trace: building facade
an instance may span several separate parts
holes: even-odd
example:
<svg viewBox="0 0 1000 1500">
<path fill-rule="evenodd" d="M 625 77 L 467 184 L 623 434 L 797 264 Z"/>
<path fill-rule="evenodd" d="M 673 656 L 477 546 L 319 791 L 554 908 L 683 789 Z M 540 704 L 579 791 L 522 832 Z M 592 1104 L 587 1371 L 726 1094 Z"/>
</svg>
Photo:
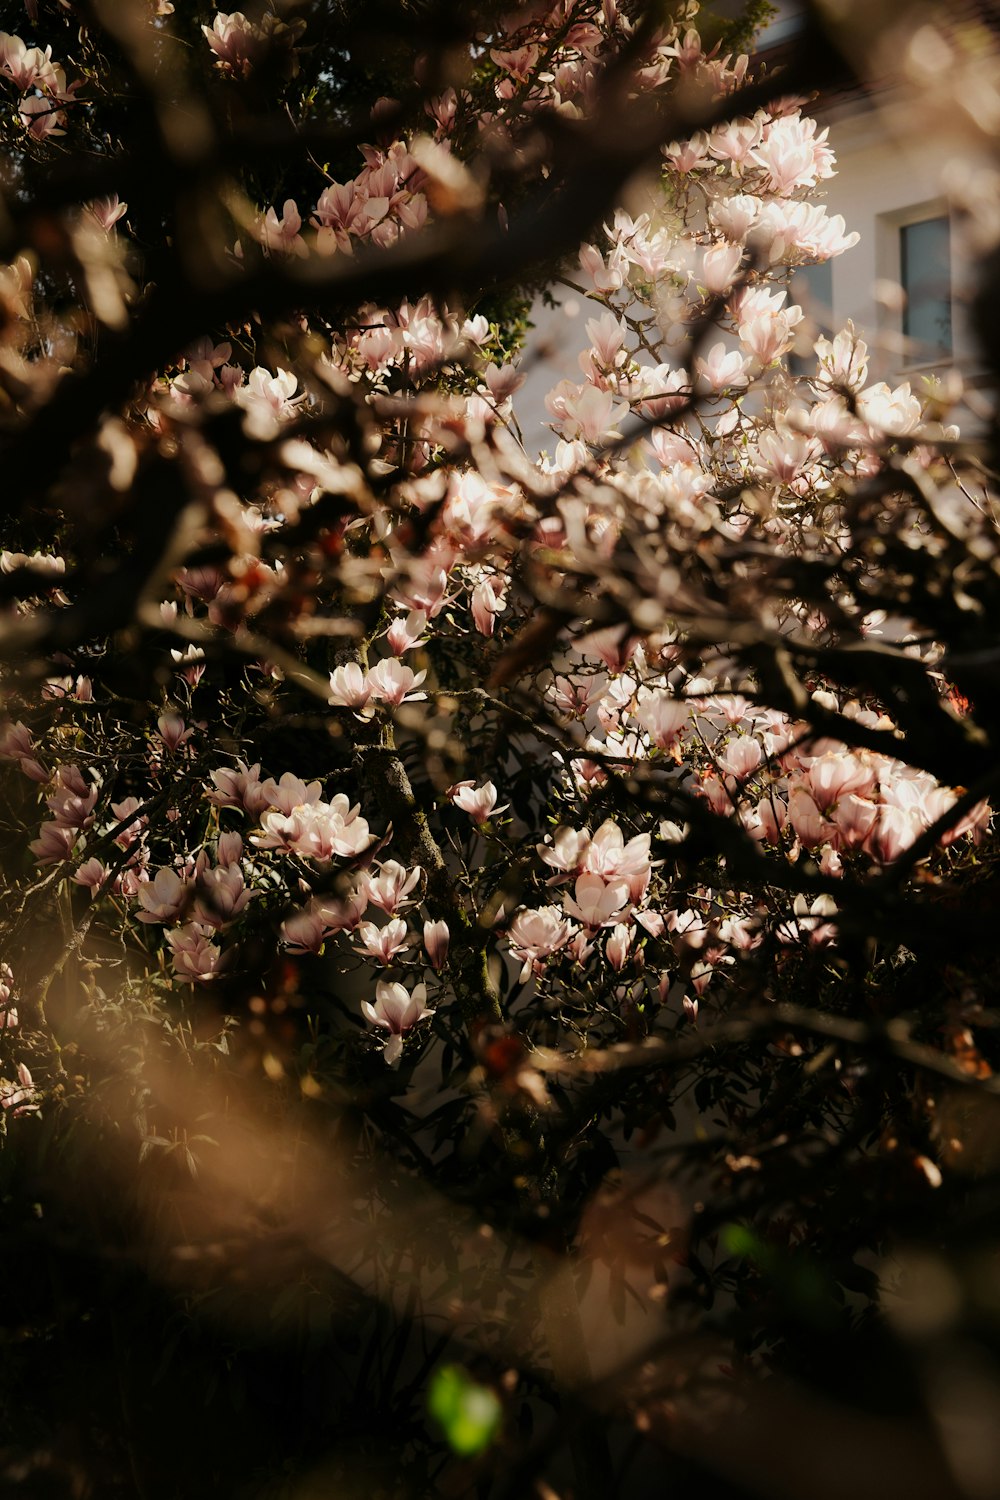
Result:
<svg viewBox="0 0 1000 1500">
<path fill-rule="evenodd" d="M 985 136 L 978 137 L 958 111 L 949 118 L 937 100 L 922 112 L 918 70 L 910 80 L 888 71 L 879 79 L 878 62 L 872 82 L 820 96 L 811 110 L 828 130 L 837 161 L 837 175 L 822 185 L 829 213 L 842 214 L 849 230 L 860 233 L 858 245 L 830 262 L 806 269 L 795 278 L 794 291 L 820 327 L 839 328 L 850 318 L 872 349 L 872 378 L 897 383 L 959 372 L 975 414 L 975 393 L 986 384 L 971 308 L 983 227 L 974 221 L 975 200 L 995 190 L 995 170 Z M 791 47 L 804 24 L 804 7 L 795 0 L 782 0 L 776 16 L 760 37 L 759 56 L 773 65 Z M 946 26 L 961 21 L 977 29 L 972 43 L 987 49 L 1000 28 L 1000 5 L 955 2 L 944 14 Z M 904 68 L 909 51 L 935 47 L 932 11 L 917 12 L 913 31 L 894 33 L 894 46 Z"/>
</svg>

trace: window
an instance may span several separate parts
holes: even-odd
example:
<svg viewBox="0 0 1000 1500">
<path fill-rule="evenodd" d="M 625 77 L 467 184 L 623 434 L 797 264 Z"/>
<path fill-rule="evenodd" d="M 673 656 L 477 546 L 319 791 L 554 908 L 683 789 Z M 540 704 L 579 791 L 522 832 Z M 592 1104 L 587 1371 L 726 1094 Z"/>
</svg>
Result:
<svg viewBox="0 0 1000 1500">
<path fill-rule="evenodd" d="M 948 217 L 940 216 L 904 225 L 899 229 L 900 283 L 904 294 L 903 333 L 913 343 L 908 355 L 911 361 L 930 360 L 952 355 L 952 335 L 950 229 Z"/>
<path fill-rule="evenodd" d="M 827 260 L 798 267 L 794 270 L 791 281 L 791 301 L 800 304 L 809 318 L 825 327 L 829 324 L 833 298 L 833 283 L 832 260 Z"/>
<path fill-rule="evenodd" d="M 832 261 L 828 260 L 799 267 L 794 270 L 790 285 L 790 302 L 803 308 L 810 337 L 815 337 L 816 333 L 829 331 L 832 319 L 833 283 Z M 804 341 L 799 340 L 799 350 L 789 356 L 789 369 L 792 374 L 800 376 L 812 373 L 815 368 L 815 360 L 810 346 L 804 345 L 807 352 L 803 352 Z"/>
</svg>

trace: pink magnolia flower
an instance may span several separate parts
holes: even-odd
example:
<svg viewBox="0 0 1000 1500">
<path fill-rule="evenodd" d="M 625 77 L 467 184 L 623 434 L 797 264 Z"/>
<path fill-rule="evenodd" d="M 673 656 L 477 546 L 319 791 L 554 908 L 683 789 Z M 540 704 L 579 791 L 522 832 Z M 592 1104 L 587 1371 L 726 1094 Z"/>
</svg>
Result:
<svg viewBox="0 0 1000 1500">
<path fill-rule="evenodd" d="M 334 669 L 329 678 L 331 691 L 329 699 L 330 705 L 349 707 L 356 710 L 364 709 L 373 692 L 359 663 L 351 662 Z"/>
<path fill-rule="evenodd" d="M 10 79 L 22 95 L 32 89 L 51 61 L 51 46 L 47 46 L 44 51 L 36 47 L 29 48 L 21 38 L 4 32 L 0 32 L 0 72 Z"/>
<path fill-rule="evenodd" d="M 448 796 L 453 803 L 471 816 L 478 827 L 482 826 L 490 820 L 493 815 L 506 810 L 509 804 L 497 805 L 498 791 L 492 782 L 488 781 L 477 789 L 473 781 L 462 781 L 449 789 Z"/>
<path fill-rule="evenodd" d="M 387 658 L 380 662 L 367 673 L 367 682 L 372 698 L 396 706 L 406 701 L 424 700 L 427 695 L 416 690 L 427 676 L 425 670 L 415 674 L 412 669 L 394 658 Z"/>
<path fill-rule="evenodd" d="M 665 929 L 665 922 L 661 913 L 646 909 L 632 913 L 634 921 L 653 937 L 661 937 Z"/>
<path fill-rule="evenodd" d="M 608 292 L 620 289 L 624 283 L 625 267 L 624 260 L 620 250 L 611 250 L 606 261 L 594 246 L 589 244 L 582 247 L 579 255 L 581 272 L 595 289 L 600 292 Z"/>
<path fill-rule="evenodd" d="M 621 438 L 620 423 L 630 414 L 627 403 L 616 400 L 611 391 L 599 389 L 592 385 L 576 386 L 568 381 L 561 381 L 546 398 L 545 405 L 566 439 L 580 438 L 583 442 L 593 445 L 604 444 Z"/>
<path fill-rule="evenodd" d="M 22 721 L 14 723 L 7 721 L 0 729 L 0 760 L 16 760 L 22 773 L 35 783 L 44 784 L 50 779 L 50 771 L 36 758 L 33 735 Z"/>
<path fill-rule="evenodd" d="M 115 878 L 111 887 L 115 893 L 129 899 L 135 898 L 142 887 L 149 879 L 146 863 L 149 855 L 143 846 L 139 846 L 124 869 Z"/>
<path fill-rule="evenodd" d="M 720 341 L 711 347 L 706 357 L 696 357 L 695 368 L 700 389 L 716 392 L 729 388 L 738 388 L 748 384 L 749 378 L 747 363 L 738 350 L 727 351 L 724 343 Z"/>
<path fill-rule="evenodd" d="M 204 925 L 214 928 L 224 927 L 243 912 L 254 894 L 246 889 L 242 869 L 236 863 L 201 872 L 197 881 L 198 898 L 194 910 L 195 920 Z"/>
<path fill-rule="evenodd" d="M 316 902 L 311 902 L 307 907 L 287 917 L 281 924 L 279 931 L 283 945 L 293 952 L 318 954 L 322 952 L 328 933 Z"/>
<path fill-rule="evenodd" d="M 806 941 L 813 946 L 827 946 L 836 939 L 836 925 L 825 919 L 836 916 L 838 909 L 832 897 L 827 894 L 821 894 L 810 904 L 806 896 L 800 893 L 794 899 L 792 917 L 778 924 L 774 932 L 780 942 L 787 944 Z"/>
<path fill-rule="evenodd" d="M 939 839 L 940 847 L 948 847 L 958 839 L 972 833 L 973 841 L 978 844 L 988 828 L 992 813 L 987 802 L 979 802 L 951 826 Z M 929 826 L 951 809 L 957 799 L 957 794 L 950 788 L 938 786 L 927 792 L 923 802 L 924 815 Z"/>
<path fill-rule="evenodd" d="M 24 567 L 29 567 L 36 573 L 49 577 L 53 584 L 66 573 L 66 560 L 58 555 L 36 552 L 30 555 L 0 549 L 0 572 L 9 573 Z"/>
<path fill-rule="evenodd" d="M 483 579 L 475 586 L 471 598 L 471 609 L 476 627 L 479 633 L 490 638 L 494 633 L 496 616 L 506 608 L 505 592 L 507 580 L 495 575 Z"/>
<path fill-rule="evenodd" d="M 732 958 L 724 956 L 721 949 L 711 949 L 706 951 L 704 957 L 693 964 L 691 968 L 690 981 L 697 997 L 702 996 L 712 980 L 717 964 L 733 962 Z"/>
<path fill-rule="evenodd" d="M 741 952 L 750 951 L 760 946 L 763 941 L 763 932 L 758 921 L 754 918 L 740 917 L 727 917 L 720 923 L 718 936 L 720 940 Z"/>
<path fill-rule="evenodd" d="M 865 798 L 870 794 L 875 784 L 876 772 L 874 764 L 852 753 L 828 752 L 811 760 L 805 772 L 804 783 L 818 807 L 830 816 L 834 816 L 836 806 L 840 799 L 850 794 Z"/>
<path fill-rule="evenodd" d="M 709 137 L 705 131 L 695 131 L 689 139 L 682 141 L 673 141 L 663 146 L 663 153 L 668 164 L 677 172 L 685 175 L 712 165 L 712 161 L 709 150 Z"/>
<path fill-rule="evenodd" d="M 210 773 L 216 791 L 206 793 L 206 799 L 216 807 L 239 807 L 252 816 L 258 816 L 271 804 L 260 780 L 260 763 L 249 767 L 240 759 L 234 768 L 221 768 Z"/>
<path fill-rule="evenodd" d="M 44 139 L 50 136 L 65 134 L 62 128 L 66 120 L 65 110 L 60 109 L 50 98 L 33 95 L 22 99 L 18 107 L 18 113 L 22 126 L 34 139 Z"/>
<path fill-rule="evenodd" d="M 401 918 L 395 918 L 380 929 L 372 922 L 362 921 L 355 932 L 360 945 L 354 950 L 387 966 L 392 963 L 396 955 L 405 948 L 411 946 L 412 941 L 408 933 L 405 921 Z"/>
<path fill-rule="evenodd" d="M 754 809 L 741 808 L 740 817 L 743 825 L 752 838 L 779 845 L 782 841 L 782 831 L 788 822 L 788 810 L 786 802 L 775 787 L 771 786 Z"/>
<path fill-rule="evenodd" d="M 139 920 L 145 923 L 175 923 L 189 905 L 192 895 L 191 885 L 174 869 L 165 868 L 158 871 L 152 881 L 140 887 L 138 897 L 142 910 L 136 914 Z"/>
<path fill-rule="evenodd" d="M 383 1050 L 383 1057 L 388 1065 L 395 1066 L 402 1056 L 404 1036 L 421 1022 L 433 1015 L 434 1011 L 426 1006 L 426 985 L 418 984 L 410 994 L 402 984 L 379 981 L 376 985 L 376 1001 L 374 1005 L 367 1001 L 361 1001 L 362 1013 L 371 1025 L 388 1031 L 389 1037 Z"/>
<path fill-rule="evenodd" d="M 326 863 L 335 857 L 349 858 L 363 851 L 371 841 L 369 825 L 360 815 L 359 804 L 351 807 L 346 796 L 338 793 L 330 803 L 318 801 L 296 805 L 287 814 L 277 810 L 265 813 L 261 821 L 261 834 L 252 836 L 252 842 L 262 849 L 278 849 Z"/>
<path fill-rule="evenodd" d="M 684 911 L 672 910 L 667 914 L 666 925 L 674 934 L 674 946 L 679 952 L 687 949 L 698 951 L 703 948 L 709 934 L 709 924 L 702 912 L 690 908 Z"/>
<path fill-rule="evenodd" d="M 324 897 L 315 899 L 316 907 L 328 935 L 343 931 L 352 932 L 357 928 L 367 909 L 368 902 L 363 880 L 358 887 L 350 890 L 341 898 Z"/>
<path fill-rule="evenodd" d="M 538 973 L 542 972 L 543 960 L 566 945 L 577 930 L 572 922 L 568 921 L 558 907 L 548 906 L 534 909 L 524 909 L 515 915 L 508 932 L 508 941 L 513 954 L 524 961 L 519 979 L 523 982 L 533 970 Z"/>
<path fill-rule="evenodd" d="M 594 952 L 594 945 L 591 939 L 595 934 L 585 931 L 576 930 L 566 946 L 566 951 L 575 963 L 583 965 Z M 536 965 L 536 969 L 541 972 L 542 965 Z"/>
<path fill-rule="evenodd" d="M 79 866 L 72 877 L 74 882 L 90 890 L 93 897 L 103 885 L 107 877 L 106 867 L 97 857 L 92 857 Z"/>
<path fill-rule="evenodd" d="M 226 866 L 235 864 L 241 859 L 243 852 L 243 841 L 240 835 L 234 831 L 227 831 L 220 834 L 216 847 L 215 856 L 215 863 L 219 866 Z"/>
<path fill-rule="evenodd" d="M 226 579 L 222 571 L 214 566 L 207 565 L 198 567 L 182 568 L 177 571 L 176 580 L 188 598 L 199 600 L 206 603 L 214 600 L 224 586 Z"/>
<path fill-rule="evenodd" d="M 642 688 L 638 692 L 636 708 L 633 716 L 638 724 L 647 732 L 655 745 L 662 750 L 669 750 L 678 740 L 690 720 L 690 704 L 661 691 Z"/>
<path fill-rule="evenodd" d="M 194 730 L 186 727 L 184 719 L 180 715 L 173 713 L 165 713 L 157 719 L 157 735 L 166 750 L 173 754 L 191 739 Z"/>
<path fill-rule="evenodd" d="M 874 859 L 883 864 L 890 863 L 913 844 L 925 826 L 917 808 L 896 806 L 884 803 L 877 808 L 877 816 L 872 825 L 865 846 Z"/>
<path fill-rule="evenodd" d="M 294 373 L 280 368 L 273 374 L 264 367 L 256 367 L 250 374 L 245 385 L 236 392 L 236 398 L 248 414 L 248 425 L 252 425 L 254 435 L 271 436 L 281 419 L 292 415 L 303 397 L 294 397 L 298 382 Z"/>
<path fill-rule="evenodd" d="M 38 837 L 30 842 L 29 849 L 35 855 L 37 863 L 41 865 L 58 863 L 70 858 L 79 832 L 73 827 L 54 822 L 46 822 L 41 825 Z"/>
<path fill-rule="evenodd" d="M 766 171 L 768 189 L 781 197 L 786 197 L 798 189 L 814 186 L 819 179 L 834 175 L 833 155 L 826 143 L 828 128 L 816 136 L 816 121 L 794 114 L 773 120 L 768 127 L 765 139 L 751 153 L 753 160 Z"/>
<path fill-rule="evenodd" d="M 424 922 L 423 941 L 431 966 L 439 972 L 446 963 L 449 950 L 450 934 L 448 924 L 444 920 L 432 921 L 428 920 Z"/>
<path fill-rule="evenodd" d="M 815 342 L 814 350 L 823 380 L 834 386 L 858 392 L 864 385 L 868 372 L 868 345 L 856 335 L 853 323 L 849 321 L 844 328 L 837 333 L 832 340 L 822 337 Z M 820 382 L 814 378 L 814 386 Z"/>
<path fill-rule="evenodd" d="M 429 559 L 425 559 L 422 566 L 411 567 L 409 582 L 397 586 L 393 598 L 399 604 L 414 612 L 420 612 L 428 619 L 434 619 L 453 598 L 448 592 L 448 571 L 438 563 L 433 555 Z M 449 555 L 447 560 L 449 569 L 453 562 L 453 556 Z"/>
<path fill-rule="evenodd" d="M 628 888 L 629 900 L 635 903 L 641 901 L 648 887 L 651 874 L 650 847 L 651 835 L 647 833 L 635 836 L 626 842 L 621 828 L 610 818 L 600 826 L 593 836 L 584 857 L 584 872 L 598 875 L 606 882 L 624 881 Z"/>
<path fill-rule="evenodd" d="M 86 205 L 85 211 L 104 233 L 110 233 L 116 223 L 124 216 L 128 209 L 128 204 L 120 202 L 117 193 L 91 201 Z"/>
<path fill-rule="evenodd" d="M 461 336 L 468 343 L 478 349 L 488 341 L 490 336 L 490 324 L 481 313 L 465 320 L 461 329 Z M 449 95 L 454 99 L 454 90 L 448 90 Z"/>
<path fill-rule="evenodd" d="M 165 933 L 165 941 L 170 948 L 174 971 L 178 978 L 185 979 L 193 983 L 207 983 L 218 973 L 222 962 L 222 953 L 196 924 L 187 924 Z"/>
<path fill-rule="evenodd" d="M 586 333 L 599 366 L 611 370 L 625 363 L 627 357 L 625 348 L 626 332 L 624 320 L 607 311 L 599 318 L 588 320 L 586 327 Z"/>
<path fill-rule="evenodd" d="M 738 166 L 748 162 L 755 148 L 760 144 L 763 134 L 763 119 L 759 116 L 752 118 L 736 118 L 716 127 L 709 136 L 708 147 L 711 156 L 719 160 L 727 160 Z"/>
<path fill-rule="evenodd" d="M 574 889 L 574 897 L 565 897 L 563 903 L 565 910 L 590 930 L 613 925 L 618 921 L 629 900 L 629 887 L 623 880 L 608 884 L 598 874 L 584 873 L 577 878 Z"/>
<path fill-rule="evenodd" d="M 713 203 L 709 211 L 709 217 L 714 227 L 730 240 L 738 243 L 745 241 L 756 221 L 762 206 L 760 198 L 749 194 L 738 194 Z"/>
<path fill-rule="evenodd" d="M 491 49 L 490 57 L 499 67 L 509 74 L 518 82 L 523 83 L 529 78 L 538 60 L 540 53 L 539 45 L 531 43 L 514 49 Z"/>
<path fill-rule="evenodd" d="M 14 1001 L 14 978 L 12 970 L 6 963 L 0 963 L 0 1032 L 12 1030 L 18 1026 L 18 1016 Z"/>
<path fill-rule="evenodd" d="M 93 822 L 93 811 L 100 790 L 96 784 L 88 784 L 77 766 L 69 765 L 58 766 L 55 773 L 55 789 L 45 802 L 55 821 L 64 827 L 83 830 Z"/>
<path fill-rule="evenodd" d="M 886 382 L 880 382 L 861 391 L 857 398 L 858 410 L 863 420 L 872 427 L 891 436 L 905 436 L 912 432 L 919 424 L 922 415 L 920 401 L 912 393 L 909 382 L 905 382 L 895 389 L 891 389 Z"/>
<path fill-rule="evenodd" d="M 8 721 L 0 729 L 0 759 L 15 760 L 33 756 L 35 747 L 32 734 L 23 722 L 12 723 Z"/>
<path fill-rule="evenodd" d="M 791 787 L 788 802 L 788 819 L 798 840 L 807 848 L 813 848 L 835 838 L 837 833 L 836 825 L 825 818 L 804 785 L 796 784 Z"/>
<path fill-rule="evenodd" d="M 739 735 L 728 743 L 725 749 L 718 757 L 718 764 L 721 770 L 737 782 L 743 782 L 760 767 L 764 759 L 764 751 L 760 742 L 753 735 Z"/>
<path fill-rule="evenodd" d="M 829 215 L 824 204 L 799 203 L 788 216 L 793 232 L 795 248 L 807 256 L 823 261 L 844 253 L 855 246 L 861 240 L 858 231 L 847 233 L 843 215 Z"/>
<path fill-rule="evenodd" d="M 261 785 L 261 794 L 267 799 L 264 805 L 286 814 L 303 805 L 319 803 L 322 795 L 322 785 L 318 780 L 307 784 L 290 772 L 284 772 L 277 783 L 270 777 Z"/>
<path fill-rule="evenodd" d="M 705 251 L 702 260 L 701 281 L 709 293 L 716 295 L 722 294 L 730 289 L 742 263 L 743 255 L 742 245 L 727 243 L 714 246 Z"/>
<path fill-rule="evenodd" d="M 789 350 L 793 341 L 793 328 L 796 321 L 787 312 L 760 312 L 742 321 L 738 331 L 741 342 L 759 362 L 766 367 Z"/>
<path fill-rule="evenodd" d="M 40 1096 L 34 1085 L 31 1073 L 25 1064 L 21 1063 L 17 1068 L 17 1084 L 0 1079 L 0 1108 L 11 1113 L 14 1118 L 38 1111 Z"/>
<path fill-rule="evenodd" d="M 609 964 L 616 973 L 620 973 L 628 960 L 635 934 L 635 929 L 625 924 L 618 923 L 613 926 L 606 942 L 605 951 Z"/>
<path fill-rule="evenodd" d="M 412 649 L 422 641 L 427 623 L 427 616 L 422 610 L 411 610 L 405 619 L 401 618 L 395 619 L 385 633 L 386 643 L 394 656 L 399 656 Z"/>
<path fill-rule="evenodd" d="M 36 87 L 43 91 L 48 98 L 63 104 L 73 101 L 76 95 L 83 86 L 83 80 L 78 80 L 72 84 L 68 84 L 64 67 L 47 58 L 36 79 Z"/>
<path fill-rule="evenodd" d="M 256 231 L 260 242 L 268 251 L 304 257 L 310 252 L 301 234 L 302 220 L 294 200 L 289 198 L 284 203 L 280 219 L 274 206 L 268 208 Z"/>
<path fill-rule="evenodd" d="M 241 12 L 216 15 L 212 28 L 205 25 L 201 28 L 210 48 L 216 55 L 219 64 L 239 77 L 247 77 L 255 64 L 266 54 L 269 42 L 266 32 L 259 28 Z"/>
<path fill-rule="evenodd" d="M 612 675 L 620 675 L 632 661 L 640 642 L 640 638 L 630 634 L 626 627 L 615 625 L 591 632 L 575 641 L 573 649 L 587 656 L 596 655 Z"/>
<path fill-rule="evenodd" d="M 806 434 L 793 432 L 783 425 L 760 433 L 757 442 L 756 468 L 759 472 L 785 484 L 791 483 L 809 465 L 819 456 L 820 445 L 817 439 Z"/>
<path fill-rule="evenodd" d="M 111 804 L 111 812 L 115 821 L 113 826 L 119 828 L 113 841 L 122 849 L 130 848 L 140 840 L 148 823 L 148 817 L 144 814 L 134 816 L 142 805 L 137 797 L 127 797 L 120 802 Z"/>
<path fill-rule="evenodd" d="M 536 849 L 541 859 L 555 871 L 557 879 L 569 875 L 577 875 L 583 872 L 585 859 L 590 845 L 590 834 L 585 830 L 576 830 L 569 828 L 558 828 L 552 836 L 552 844 L 546 843 L 536 845 Z"/>
<path fill-rule="evenodd" d="M 630 399 L 641 401 L 640 411 L 648 418 L 659 420 L 682 408 L 690 398 L 690 386 L 688 374 L 684 369 L 671 367 L 664 363 L 651 368 L 641 368 L 629 391 Z M 670 467 L 679 462 L 690 460 L 692 450 L 686 439 L 679 434 L 658 429 L 650 435 L 650 442 L 655 454 L 665 466 Z"/>
<path fill-rule="evenodd" d="M 359 234 L 365 218 L 365 196 L 358 182 L 343 183 L 331 183 L 321 194 L 317 202 L 313 225 L 318 229 L 317 248 L 325 255 L 337 250 L 348 254 L 352 253 L 351 236 Z M 391 331 L 385 330 L 391 345 L 392 339 Z"/>
<path fill-rule="evenodd" d="M 368 902 L 391 916 L 401 909 L 413 904 L 413 898 L 407 899 L 411 891 L 418 885 L 422 875 L 422 869 L 418 865 L 409 871 L 396 861 L 386 861 L 380 865 L 378 875 L 366 875 L 362 882 Z"/>
<path fill-rule="evenodd" d="M 581 679 L 557 676 L 546 694 L 561 713 L 582 717 L 593 704 L 600 698 L 605 689 L 607 680 L 602 673 Z"/>
<path fill-rule="evenodd" d="M 283 944 L 293 952 L 320 953 L 328 937 L 342 931 L 352 931 L 358 926 L 367 904 L 364 894 L 358 890 L 343 900 L 314 897 L 299 911 L 291 914 L 281 925 L 280 932 Z"/>
<path fill-rule="evenodd" d="M 503 405 L 524 384 L 526 377 L 510 364 L 499 366 L 491 360 L 482 372 L 486 390 L 498 406 Z"/>
</svg>

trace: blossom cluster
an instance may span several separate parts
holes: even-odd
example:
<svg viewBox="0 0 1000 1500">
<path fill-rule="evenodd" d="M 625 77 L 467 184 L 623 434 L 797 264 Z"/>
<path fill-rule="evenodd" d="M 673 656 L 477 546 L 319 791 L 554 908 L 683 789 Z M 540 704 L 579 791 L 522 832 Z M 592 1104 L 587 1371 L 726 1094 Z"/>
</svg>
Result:
<svg viewBox="0 0 1000 1500">
<path fill-rule="evenodd" d="M 568 974 L 605 976 L 601 1004 L 644 994 L 647 1016 L 718 993 L 737 962 L 767 946 L 806 952 L 838 942 L 838 899 L 828 890 L 787 897 L 786 872 L 864 883 L 917 845 L 925 874 L 975 860 L 991 819 L 985 801 L 953 810 L 963 793 L 900 756 L 848 742 L 850 727 L 890 742 L 899 727 L 875 697 L 834 691 L 816 670 L 797 714 L 769 706 L 769 688 L 733 645 L 748 621 L 764 620 L 772 647 L 836 644 L 838 629 L 891 630 L 914 666 L 934 672 L 937 646 L 867 604 L 863 568 L 808 600 L 760 558 L 836 570 L 867 545 L 855 489 L 907 458 L 914 484 L 886 485 L 884 502 L 900 532 L 920 536 L 919 476 L 941 476 L 935 443 L 954 438 L 941 404 L 869 379 L 869 349 L 853 327 L 822 337 L 788 287 L 793 269 L 847 252 L 857 239 L 815 196 L 836 167 L 827 132 L 786 99 L 664 144 L 659 179 L 562 265 L 567 290 L 586 302 L 578 380 L 561 380 L 548 395 L 550 450 L 531 456 L 519 438 L 516 398 L 523 379 L 497 320 L 430 294 L 361 304 L 336 319 L 302 313 L 283 348 L 230 327 L 191 341 L 100 435 L 109 482 L 127 490 L 150 446 L 180 463 L 199 500 L 143 623 L 156 658 L 156 703 L 138 728 L 103 682 L 101 648 L 65 658 L 0 731 L 0 759 L 22 772 L 32 822 L 25 860 L 83 888 L 150 969 L 204 988 L 238 974 L 252 936 L 261 932 L 308 975 L 324 964 L 360 980 L 362 1017 L 387 1038 L 385 1061 L 404 1057 L 403 1039 L 432 1014 L 443 1027 L 476 940 L 497 961 L 511 1017 L 556 1004 Z M 261 206 L 229 259 L 234 275 L 284 256 L 319 268 L 379 256 L 432 222 L 485 211 L 493 161 L 521 161 L 539 117 L 583 118 L 597 103 L 605 70 L 633 35 L 628 13 L 610 0 L 580 16 L 562 0 L 478 39 L 490 105 L 455 87 L 427 101 L 426 129 L 399 131 L 391 100 L 378 108 L 354 178 L 317 184 L 313 202 Z M 633 60 L 631 95 L 681 82 L 719 101 L 746 82 L 748 59 L 708 55 L 683 19 L 653 35 Z M 300 26 L 227 13 L 202 30 L 214 66 L 233 88 L 279 57 L 294 72 Z M 759 875 L 742 884 L 719 862 L 682 881 L 675 855 L 699 812 L 732 822 L 760 857 Z M 24 619 L 71 603 L 74 556 L 3 552 L 3 573 L 31 578 L 10 613 Z M 41 105 L 70 99 L 50 57 L 0 37 L 0 71 Z M 265 749 L 284 713 L 305 723 L 301 685 L 329 740 L 293 755 Z M 389 807 L 376 767 L 404 751 L 427 772 Z M 210 430 L 238 430 L 249 456 L 239 479 L 207 441 Z M 954 533 L 981 526 L 956 483 L 940 488 Z M 677 818 L 628 797 L 655 776 Z M 90 207 L 108 235 L 126 208 L 112 197 Z M 808 707 L 840 719 L 846 738 L 820 734 Z M 525 792 L 516 758 L 545 764 Z M 540 604 L 556 623 L 536 650 Z M 790 355 L 807 359 L 808 374 L 792 376 Z M 240 658 L 239 687 L 223 663 Z"/>
<path fill-rule="evenodd" d="M 0 77 L 13 85 L 19 97 L 17 108 L 18 118 L 26 133 L 36 140 L 62 135 L 67 121 L 66 106 L 74 102 L 83 81 L 78 80 L 68 85 L 64 66 L 53 60 L 51 45 L 41 48 L 28 46 L 19 36 L 0 31 Z"/>
</svg>

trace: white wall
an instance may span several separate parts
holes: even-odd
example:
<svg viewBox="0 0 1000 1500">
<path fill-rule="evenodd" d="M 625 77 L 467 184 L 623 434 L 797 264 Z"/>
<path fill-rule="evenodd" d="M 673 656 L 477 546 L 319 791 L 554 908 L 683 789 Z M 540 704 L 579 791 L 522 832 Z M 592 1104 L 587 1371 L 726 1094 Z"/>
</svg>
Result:
<svg viewBox="0 0 1000 1500">
<path fill-rule="evenodd" d="M 848 229 L 860 232 L 860 244 L 832 262 L 834 322 L 850 319 L 867 335 L 874 350 L 873 376 L 897 381 L 954 364 L 973 375 L 978 363 L 968 315 L 967 300 L 972 278 L 961 231 L 953 225 L 951 242 L 954 360 L 927 364 L 916 351 L 908 350 L 902 337 L 902 311 L 890 292 L 900 282 L 899 231 L 902 224 L 947 213 L 949 188 L 971 164 L 964 144 L 939 136 L 922 136 L 904 128 L 896 109 L 888 102 L 884 109 L 851 107 L 821 118 L 830 128 L 830 140 L 837 157 L 838 175 L 824 185 L 828 211 L 844 215 Z"/>
</svg>

